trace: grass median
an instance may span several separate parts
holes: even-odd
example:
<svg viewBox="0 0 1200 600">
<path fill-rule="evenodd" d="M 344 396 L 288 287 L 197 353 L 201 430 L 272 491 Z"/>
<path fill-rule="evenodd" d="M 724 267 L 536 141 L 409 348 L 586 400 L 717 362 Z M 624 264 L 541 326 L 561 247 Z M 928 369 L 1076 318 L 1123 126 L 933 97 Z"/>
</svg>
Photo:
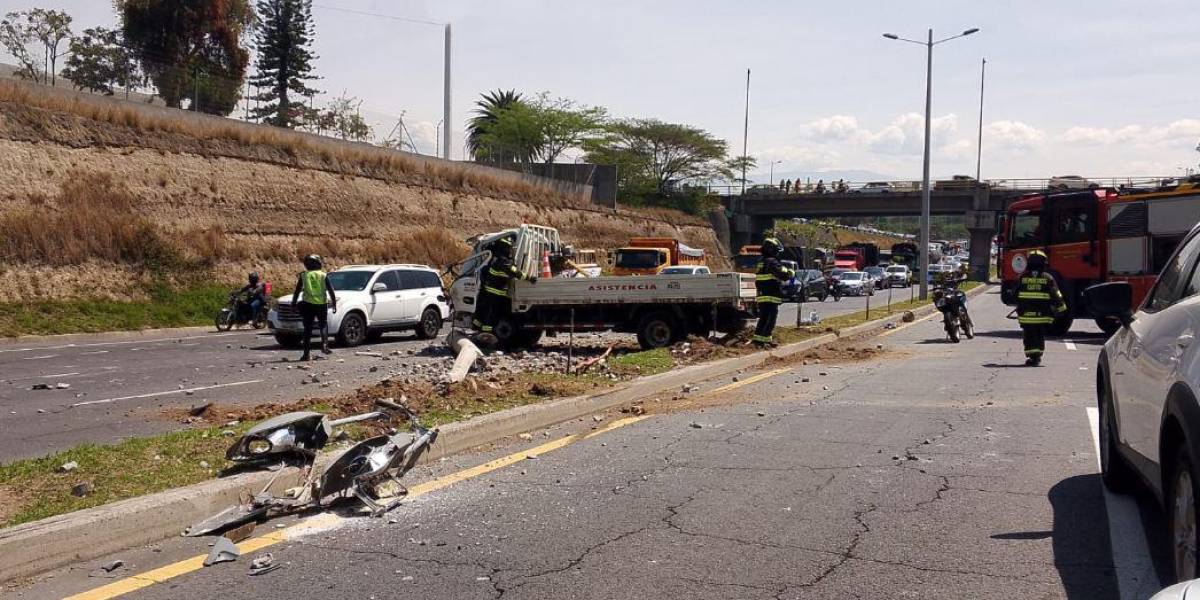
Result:
<svg viewBox="0 0 1200 600">
<path fill-rule="evenodd" d="M 149 299 L 144 301 L 121 301 L 102 299 L 64 300 L 42 300 L 27 302 L 0 304 L 0 336 L 43 335 L 98 332 L 167 327 L 213 325 L 217 313 L 224 305 L 233 286 L 207 284 L 182 290 L 175 290 L 164 287 L 149 290 Z"/>
<path fill-rule="evenodd" d="M 252 408 L 213 408 L 210 421 L 185 430 L 152 436 L 132 438 L 113 445 L 85 444 L 41 458 L 20 460 L 0 466 L 0 526 L 10 526 L 205 481 L 229 465 L 224 457 L 225 449 L 255 421 L 291 410 L 311 410 L 339 417 L 367 410 L 375 398 L 406 396 L 427 425 L 440 425 L 510 408 L 599 391 L 635 377 L 657 374 L 679 367 L 752 352 L 756 349 L 737 343 L 723 346 L 699 339 L 670 348 L 615 353 L 607 362 L 607 371 L 570 376 L 546 372 L 516 374 L 499 382 L 478 379 L 470 385 L 459 384 L 443 394 L 386 381 L 340 397 L 313 398 L 290 404 L 270 404 Z M 866 322 L 866 310 L 827 319 L 814 326 L 777 328 L 776 337 L 781 344 L 795 343 Z M 891 304 L 892 315 L 930 303 L 920 300 Z M 73 485 L 89 482 L 94 490 L 82 498 L 71 494 Z M 347 429 L 354 440 L 379 430 L 376 426 Z M 889 310 L 871 308 L 871 319 L 886 317 Z M 59 472 L 62 465 L 73 461 L 79 466 L 68 472 Z M 221 425 L 236 418 L 238 425 Z"/>
</svg>

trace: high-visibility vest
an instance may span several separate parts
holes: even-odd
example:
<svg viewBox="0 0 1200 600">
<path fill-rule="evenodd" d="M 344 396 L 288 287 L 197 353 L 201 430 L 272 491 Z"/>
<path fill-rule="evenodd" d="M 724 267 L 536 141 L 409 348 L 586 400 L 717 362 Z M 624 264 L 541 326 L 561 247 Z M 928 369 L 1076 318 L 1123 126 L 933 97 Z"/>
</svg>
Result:
<svg viewBox="0 0 1200 600">
<path fill-rule="evenodd" d="M 326 272 L 319 270 L 310 270 L 302 273 L 302 301 L 309 304 L 318 305 L 322 305 L 326 304 L 327 293 L 326 286 Z"/>
</svg>

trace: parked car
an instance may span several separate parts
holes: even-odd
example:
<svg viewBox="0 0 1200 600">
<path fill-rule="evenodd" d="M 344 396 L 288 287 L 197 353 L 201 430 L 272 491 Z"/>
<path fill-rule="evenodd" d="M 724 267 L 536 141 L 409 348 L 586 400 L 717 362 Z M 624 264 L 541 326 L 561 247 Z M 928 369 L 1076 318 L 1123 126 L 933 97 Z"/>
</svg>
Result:
<svg viewBox="0 0 1200 600">
<path fill-rule="evenodd" d="M 338 301 L 337 311 L 328 314 L 328 328 L 342 345 L 350 347 L 378 340 L 385 332 L 411 330 L 421 339 L 432 339 L 440 332 L 444 320 L 450 317 L 450 307 L 437 270 L 424 265 L 406 264 L 386 265 L 351 265 L 329 272 L 329 283 L 336 293 Z M 292 304 L 290 297 L 283 297 L 268 315 L 268 326 L 273 332 L 277 342 L 290 348 L 302 341 L 303 327 L 298 307 Z"/>
<path fill-rule="evenodd" d="M 1114 321 L 1116 330 L 1100 351 L 1097 372 L 1097 393 L 1101 478 L 1111 492 L 1128 491 L 1137 484 L 1146 484 L 1165 508 L 1166 538 L 1176 582 L 1200 577 L 1195 549 L 1200 545 L 1200 392 L 1200 344 L 1194 343 L 1200 327 L 1200 283 L 1196 269 L 1200 254 L 1200 226 L 1194 227 L 1170 258 L 1138 310 L 1132 304 L 1132 286 L 1127 282 L 1111 282 L 1092 286 L 1083 293 L 1093 316 Z"/>
<path fill-rule="evenodd" d="M 878 289 L 883 289 L 885 285 L 885 279 L 886 279 L 884 267 L 878 266 L 870 266 L 863 269 L 863 271 L 869 275 L 875 288 Z"/>
<path fill-rule="evenodd" d="M 874 294 L 874 286 L 869 276 L 865 272 L 859 271 L 848 271 L 840 275 L 838 280 L 838 284 L 841 290 L 844 295 L 865 295 L 869 296 Z"/>
<path fill-rule="evenodd" d="M 659 273 L 663 275 L 706 275 L 711 273 L 710 269 L 706 266 L 687 265 L 689 266 L 673 266 L 665 268 Z"/>
<path fill-rule="evenodd" d="M 1073 175 L 1053 176 L 1048 182 L 1047 189 L 1052 190 L 1083 189 L 1087 189 L 1099 187 L 1097 183 L 1092 182 L 1081 176 Z"/>
<path fill-rule="evenodd" d="M 807 301 L 812 297 L 823 303 L 830 293 L 824 274 L 819 270 L 813 269 L 797 271 L 796 276 L 784 283 L 783 290 L 785 298 L 792 301 Z M 803 297 L 800 296 L 803 291 Z"/>
<path fill-rule="evenodd" d="M 907 265 L 894 265 L 886 268 L 886 285 L 889 287 L 909 287 L 911 284 L 911 273 Z"/>
<path fill-rule="evenodd" d="M 889 182 L 883 181 L 885 182 L 869 182 L 857 189 L 851 190 L 850 194 L 886 194 L 893 191 L 893 185 Z"/>
</svg>

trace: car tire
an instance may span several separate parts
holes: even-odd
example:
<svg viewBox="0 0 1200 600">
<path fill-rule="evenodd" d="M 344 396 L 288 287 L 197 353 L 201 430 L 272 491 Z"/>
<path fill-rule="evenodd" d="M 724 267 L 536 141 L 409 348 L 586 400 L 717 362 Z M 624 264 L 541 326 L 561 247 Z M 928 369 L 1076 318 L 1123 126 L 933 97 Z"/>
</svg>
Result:
<svg viewBox="0 0 1200 600">
<path fill-rule="evenodd" d="M 1171 562 L 1176 582 L 1186 581 L 1197 577 L 1196 549 L 1200 541 L 1200 530 L 1197 526 L 1197 500 L 1200 496 L 1197 487 L 1198 482 L 1193 461 L 1185 441 L 1176 449 L 1166 495 L 1167 541 L 1172 551 Z"/>
<path fill-rule="evenodd" d="M 1119 452 L 1116 425 L 1113 415 L 1113 401 L 1110 382 L 1106 371 L 1102 367 L 1098 392 L 1100 396 L 1098 400 L 1099 454 L 1102 481 L 1108 490 L 1115 493 L 1126 493 L 1132 489 L 1136 479 L 1131 468 Z"/>
<path fill-rule="evenodd" d="M 366 339 L 368 335 L 368 329 L 364 318 L 358 313 L 349 313 L 342 319 L 341 326 L 337 335 L 338 340 L 344 347 L 355 347 L 361 345 Z"/>
<path fill-rule="evenodd" d="M 443 320 L 439 310 L 435 307 L 427 307 L 422 313 L 416 329 L 416 334 L 419 339 L 425 340 L 432 339 L 440 333 L 443 324 Z"/>
<path fill-rule="evenodd" d="M 677 327 L 675 323 L 675 319 L 665 312 L 655 312 L 647 315 L 641 319 L 637 329 L 637 339 L 643 349 L 648 350 L 669 346 L 677 339 Z"/>
</svg>

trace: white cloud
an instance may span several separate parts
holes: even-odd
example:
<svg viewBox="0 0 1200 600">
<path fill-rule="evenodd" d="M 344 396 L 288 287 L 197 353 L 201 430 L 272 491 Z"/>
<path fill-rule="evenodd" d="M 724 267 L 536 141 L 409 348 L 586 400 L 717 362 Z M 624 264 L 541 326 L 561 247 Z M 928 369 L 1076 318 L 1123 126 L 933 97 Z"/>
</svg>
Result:
<svg viewBox="0 0 1200 600">
<path fill-rule="evenodd" d="M 1141 139 L 1144 134 L 1144 128 L 1138 125 L 1129 125 L 1115 129 L 1076 126 L 1068 129 L 1061 135 L 1061 140 L 1068 143 L 1101 144 L 1124 143 Z"/>
<path fill-rule="evenodd" d="M 914 154 L 923 152 L 924 142 L 924 117 L 917 113 L 907 113 L 897 117 L 888 125 L 876 132 L 867 134 L 866 138 L 868 147 L 873 151 L 891 154 Z M 952 113 L 938 117 L 934 117 L 931 123 L 931 147 L 938 148 L 948 144 L 951 136 L 957 131 L 957 116 Z"/>
<path fill-rule="evenodd" d="M 985 125 L 983 133 L 983 138 L 988 147 L 1005 149 L 1026 150 L 1039 146 L 1044 140 L 1046 136 L 1042 131 L 1021 121 L 1003 120 L 991 122 Z"/>
<path fill-rule="evenodd" d="M 861 132 L 857 119 L 853 116 L 839 115 L 834 115 L 809 122 L 801 128 L 801 136 L 808 139 L 823 141 L 836 141 L 847 140 L 858 136 Z"/>
<path fill-rule="evenodd" d="M 833 167 L 838 164 L 840 157 L 839 153 L 833 149 L 817 146 L 801 146 L 788 145 L 761 150 L 758 160 L 758 170 L 765 170 L 771 161 L 780 160 L 784 162 L 777 166 L 776 171 L 783 169 L 790 170 L 821 170 Z"/>
</svg>

